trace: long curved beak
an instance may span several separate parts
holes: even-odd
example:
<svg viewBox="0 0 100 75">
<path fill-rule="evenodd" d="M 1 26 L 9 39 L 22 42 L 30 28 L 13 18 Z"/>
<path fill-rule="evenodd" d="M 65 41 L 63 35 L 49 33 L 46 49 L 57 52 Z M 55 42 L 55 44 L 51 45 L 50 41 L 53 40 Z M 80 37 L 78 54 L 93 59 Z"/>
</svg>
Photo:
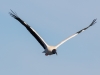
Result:
<svg viewBox="0 0 100 75">
<path fill-rule="evenodd" d="M 57 51 L 56 54 L 57 56 Z"/>
</svg>

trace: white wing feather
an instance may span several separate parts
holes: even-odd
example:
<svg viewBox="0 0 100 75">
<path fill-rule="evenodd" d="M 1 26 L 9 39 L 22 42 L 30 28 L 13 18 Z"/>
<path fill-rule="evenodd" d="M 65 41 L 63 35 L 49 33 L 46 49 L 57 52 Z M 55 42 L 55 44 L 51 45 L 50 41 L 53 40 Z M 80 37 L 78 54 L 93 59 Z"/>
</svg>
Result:
<svg viewBox="0 0 100 75">
<path fill-rule="evenodd" d="M 78 33 L 71 36 L 59 43 L 56 47 L 57 48 L 64 43 L 70 39 L 76 36 L 77 35 L 78 35 Z"/>
<path fill-rule="evenodd" d="M 26 27 L 26 28 L 35 38 L 41 45 L 45 50 L 48 46 L 48 45 L 39 35 L 35 30 L 26 23 L 19 17 L 18 17 L 16 13 L 15 13 L 11 10 L 12 11 L 8 13 L 15 19 L 19 21 L 22 25 Z"/>
<path fill-rule="evenodd" d="M 87 29 L 91 26 L 95 24 L 96 23 L 96 19 L 94 19 L 91 24 L 87 27 L 79 31 L 66 39 L 58 44 L 57 46 L 56 44 L 56 48 L 57 48 L 64 43 L 70 39 L 74 37 Z"/>
</svg>

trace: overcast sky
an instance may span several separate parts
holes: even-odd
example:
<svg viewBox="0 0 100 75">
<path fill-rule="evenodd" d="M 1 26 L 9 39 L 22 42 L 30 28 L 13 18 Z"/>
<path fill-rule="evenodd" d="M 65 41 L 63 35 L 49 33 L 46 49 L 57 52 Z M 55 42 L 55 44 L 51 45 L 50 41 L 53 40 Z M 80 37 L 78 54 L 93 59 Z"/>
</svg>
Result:
<svg viewBox="0 0 100 75">
<path fill-rule="evenodd" d="M 100 0 L 0 0 L 0 75 L 100 75 Z M 10 9 L 11 9 L 16 12 L 18 16 L 36 30 L 41 37 L 50 45 L 55 45 L 57 44 L 66 38 L 87 26 L 91 23 L 93 19 L 97 18 L 97 23 L 82 33 L 68 41 L 62 45 L 57 49 L 58 55 L 47 56 L 47 57 L 42 53 L 44 50 L 42 47 L 35 39 L 26 29 L 26 28 L 21 25 L 18 21 L 14 19 L 9 15 Z"/>
</svg>

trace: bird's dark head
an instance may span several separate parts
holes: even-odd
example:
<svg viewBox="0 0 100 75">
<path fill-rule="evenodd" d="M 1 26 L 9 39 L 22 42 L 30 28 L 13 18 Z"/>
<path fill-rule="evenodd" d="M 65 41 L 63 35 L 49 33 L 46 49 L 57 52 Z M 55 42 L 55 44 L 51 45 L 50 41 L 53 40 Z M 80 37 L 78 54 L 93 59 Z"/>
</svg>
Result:
<svg viewBox="0 0 100 75">
<path fill-rule="evenodd" d="M 57 52 L 56 49 L 53 49 L 52 52 L 52 54 L 56 54 L 57 56 Z"/>
</svg>

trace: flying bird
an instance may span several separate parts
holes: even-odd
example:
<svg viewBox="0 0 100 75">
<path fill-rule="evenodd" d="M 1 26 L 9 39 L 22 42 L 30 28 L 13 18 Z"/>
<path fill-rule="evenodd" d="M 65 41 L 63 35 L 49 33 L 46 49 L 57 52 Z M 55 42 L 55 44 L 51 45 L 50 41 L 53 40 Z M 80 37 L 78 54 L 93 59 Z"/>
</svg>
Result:
<svg viewBox="0 0 100 75">
<path fill-rule="evenodd" d="M 38 33 L 30 26 L 26 23 L 19 17 L 18 16 L 16 13 L 11 10 L 12 11 L 8 13 L 13 17 L 13 18 L 17 20 L 29 31 L 40 44 L 44 49 L 45 50 L 41 53 L 45 53 L 46 56 L 56 54 L 57 56 L 57 48 L 64 43 L 77 35 L 84 31 L 90 27 L 95 24 L 97 19 L 94 19 L 90 25 L 82 29 L 69 37 L 62 41 L 58 44 L 56 46 L 52 46 L 48 45 Z"/>
</svg>

